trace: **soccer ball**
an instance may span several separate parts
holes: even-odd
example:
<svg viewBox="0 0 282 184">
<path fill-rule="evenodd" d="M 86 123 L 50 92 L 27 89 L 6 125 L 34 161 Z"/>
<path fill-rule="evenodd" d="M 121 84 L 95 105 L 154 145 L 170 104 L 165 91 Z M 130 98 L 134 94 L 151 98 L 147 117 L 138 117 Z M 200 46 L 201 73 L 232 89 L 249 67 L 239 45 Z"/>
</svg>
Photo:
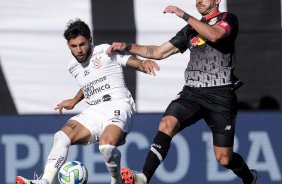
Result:
<svg viewBox="0 0 282 184">
<path fill-rule="evenodd" d="M 86 168 L 81 162 L 77 161 L 73 161 L 71 162 L 69 161 L 64 164 L 63 164 L 58 173 L 58 179 L 61 184 L 86 184 L 88 179 L 88 172 Z"/>
</svg>

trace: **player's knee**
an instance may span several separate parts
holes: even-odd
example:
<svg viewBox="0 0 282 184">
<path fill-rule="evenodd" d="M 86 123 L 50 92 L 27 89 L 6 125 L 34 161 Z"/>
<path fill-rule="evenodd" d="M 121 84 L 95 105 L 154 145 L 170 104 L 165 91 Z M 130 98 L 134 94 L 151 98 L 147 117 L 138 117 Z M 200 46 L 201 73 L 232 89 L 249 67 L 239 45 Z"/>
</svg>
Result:
<svg viewBox="0 0 282 184">
<path fill-rule="evenodd" d="M 217 155 L 216 154 L 216 158 L 219 163 L 223 166 L 225 167 L 229 164 L 230 160 L 231 160 L 229 156 Z"/>
<path fill-rule="evenodd" d="M 171 133 L 173 128 L 172 127 L 170 122 L 168 121 L 166 121 L 162 120 L 159 125 L 159 131 L 166 132 L 167 133 Z"/>
<path fill-rule="evenodd" d="M 100 145 L 99 148 L 100 152 L 102 155 L 107 165 L 114 165 L 120 162 L 121 157 L 121 153 L 117 148 L 117 146 L 110 145 L 106 144 L 107 145 Z"/>
<path fill-rule="evenodd" d="M 161 131 L 171 136 L 173 136 L 178 132 L 179 126 L 177 122 L 173 122 L 170 118 L 165 118 L 167 117 L 163 118 L 159 125 L 159 131 Z"/>
<path fill-rule="evenodd" d="M 112 136 L 102 136 L 100 140 L 99 141 L 99 145 L 119 145 L 118 142 L 119 144 L 119 139 L 120 139 L 122 138 L 116 139 Z"/>
<path fill-rule="evenodd" d="M 63 144 L 68 147 L 71 145 L 71 141 L 67 135 L 62 131 L 57 131 L 59 132 L 56 132 L 54 136 L 54 140 L 53 147 L 57 145 L 55 144 L 60 144 L 61 147 L 61 144 Z"/>
<path fill-rule="evenodd" d="M 107 145 L 107 144 L 111 145 L 111 142 L 109 138 L 105 137 L 103 139 L 102 137 L 99 141 L 99 145 Z"/>
</svg>

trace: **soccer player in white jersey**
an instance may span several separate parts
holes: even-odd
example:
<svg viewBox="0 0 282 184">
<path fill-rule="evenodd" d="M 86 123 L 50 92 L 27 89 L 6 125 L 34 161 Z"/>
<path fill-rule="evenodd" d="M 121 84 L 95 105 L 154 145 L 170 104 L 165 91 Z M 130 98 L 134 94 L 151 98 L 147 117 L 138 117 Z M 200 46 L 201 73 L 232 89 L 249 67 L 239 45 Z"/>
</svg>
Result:
<svg viewBox="0 0 282 184">
<path fill-rule="evenodd" d="M 81 113 L 73 117 L 55 134 L 53 147 L 48 157 L 42 177 L 36 180 L 30 180 L 20 176 L 16 177 L 16 184 L 51 184 L 55 178 L 56 174 L 65 161 L 67 157 L 69 147 L 76 144 L 87 145 L 95 142 L 99 142 L 99 149 L 104 159 L 107 168 L 111 176 L 111 184 L 121 184 L 120 167 L 120 162 L 121 154 L 117 147 L 124 144 L 126 136 L 130 131 L 132 126 L 133 116 L 135 112 L 135 104 L 129 91 L 126 86 L 123 75 L 122 66 L 129 66 L 142 72 L 155 75 L 154 69 L 159 70 L 159 66 L 154 61 L 148 60 L 143 61 L 127 53 L 121 52 L 108 55 L 104 52 L 111 46 L 107 44 L 93 46 L 89 26 L 79 19 L 74 21 L 70 21 L 64 33 L 68 45 L 74 58 L 69 65 L 68 70 L 76 80 L 81 89 L 74 98 L 62 101 L 55 109 L 62 113 L 63 108 L 69 110 L 74 108 L 74 106 L 84 98 L 89 107 Z"/>
</svg>

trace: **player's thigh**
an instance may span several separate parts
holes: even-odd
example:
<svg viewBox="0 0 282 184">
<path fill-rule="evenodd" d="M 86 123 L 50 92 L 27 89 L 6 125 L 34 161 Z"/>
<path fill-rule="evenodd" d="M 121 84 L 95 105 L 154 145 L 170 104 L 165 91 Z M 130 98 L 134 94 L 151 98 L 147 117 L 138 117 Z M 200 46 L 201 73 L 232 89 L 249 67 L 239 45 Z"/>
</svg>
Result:
<svg viewBox="0 0 282 184">
<path fill-rule="evenodd" d="M 218 112 L 210 111 L 204 118 L 211 130 L 213 135 L 213 142 L 214 146 L 223 147 L 232 147 L 234 143 L 234 139 L 236 120 L 236 116 L 237 116 L 233 109 L 230 108 L 225 111 L 216 111 Z"/>
<path fill-rule="evenodd" d="M 133 116 L 135 112 L 133 108 L 129 103 L 125 102 L 115 102 L 111 103 L 105 103 L 101 109 L 104 109 L 104 115 L 105 115 L 103 123 L 103 132 L 101 136 L 100 143 L 100 144 L 104 144 L 106 140 L 107 141 L 114 142 L 115 142 L 114 145 L 121 145 L 125 143 L 125 138 L 130 132 L 132 127 L 133 121 Z"/>
<path fill-rule="evenodd" d="M 133 121 L 133 116 L 135 111 L 132 105 L 124 101 L 119 101 L 117 102 L 107 102 L 96 105 L 91 106 L 83 111 L 83 112 L 71 118 L 71 120 L 75 120 L 84 126 L 90 131 L 91 137 L 85 145 L 93 143 L 100 141 L 101 137 L 102 137 L 103 133 L 109 125 L 115 125 L 121 129 L 125 134 L 129 133 L 131 129 Z M 125 143 L 125 139 L 124 141 L 121 141 L 121 145 Z M 118 130 L 114 132 L 118 132 L 121 130 L 117 129 Z"/>
<path fill-rule="evenodd" d="M 178 120 L 178 119 L 173 116 L 168 116 L 170 115 L 163 117 L 159 125 L 159 131 L 163 132 L 172 137 L 177 133 L 179 132 L 180 124 Z"/>
<path fill-rule="evenodd" d="M 213 135 L 213 144 L 214 146 L 223 147 L 232 147 L 234 143 L 235 126 L 236 122 L 236 115 L 232 114 L 225 114 L 221 112 L 217 113 L 218 112 L 210 112 L 208 116 L 207 114 L 204 118 L 211 130 Z"/>
<path fill-rule="evenodd" d="M 111 124 L 107 126 L 103 132 L 101 137 L 99 141 L 99 145 L 103 145 L 107 144 L 117 146 L 121 144 L 125 137 L 125 133 L 124 132 L 120 127 L 113 124 Z"/>
<path fill-rule="evenodd" d="M 101 136 L 103 130 L 103 126 L 102 122 L 104 121 L 104 117 L 103 113 L 99 111 L 100 107 L 101 106 L 94 105 L 92 106 L 91 106 L 86 109 L 79 114 L 72 117 L 71 117 L 69 121 L 74 121 L 78 122 L 85 128 L 89 131 L 90 135 L 90 140 L 89 138 L 87 143 L 86 141 L 83 145 L 85 145 L 93 143 L 99 141 L 99 139 Z M 78 133 L 79 135 L 81 134 L 79 133 Z"/>
<path fill-rule="evenodd" d="M 203 118 L 203 113 L 200 106 L 192 100 L 190 99 L 188 95 L 192 95 L 190 94 L 186 95 L 185 93 L 183 96 L 181 92 L 179 98 L 176 99 L 172 101 L 171 102 L 167 108 L 163 116 L 164 117 L 169 117 L 171 116 L 177 119 L 180 125 L 178 129 L 178 131 L 180 131 L 189 126 L 195 123 L 202 118 Z"/>
<path fill-rule="evenodd" d="M 87 144 L 87 143 L 91 138 L 91 134 L 89 130 L 87 128 L 77 121 L 73 120 L 69 120 L 62 128 L 61 131 L 62 131 L 70 138 L 71 142 L 72 145 L 79 144 Z"/>
</svg>

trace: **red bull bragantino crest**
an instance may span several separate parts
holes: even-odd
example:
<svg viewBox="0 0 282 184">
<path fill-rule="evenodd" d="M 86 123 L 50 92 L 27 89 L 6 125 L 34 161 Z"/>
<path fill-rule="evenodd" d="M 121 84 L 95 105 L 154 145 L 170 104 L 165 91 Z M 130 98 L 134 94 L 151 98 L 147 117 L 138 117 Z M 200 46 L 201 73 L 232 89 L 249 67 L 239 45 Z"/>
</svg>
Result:
<svg viewBox="0 0 282 184">
<path fill-rule="evenodd" d="M 202 35 L 199 34 L 192 39 L 191 40 L 191 48 L 194 46 L 201 45 L 205 44 L 206 40 Z"/>
</svg>

